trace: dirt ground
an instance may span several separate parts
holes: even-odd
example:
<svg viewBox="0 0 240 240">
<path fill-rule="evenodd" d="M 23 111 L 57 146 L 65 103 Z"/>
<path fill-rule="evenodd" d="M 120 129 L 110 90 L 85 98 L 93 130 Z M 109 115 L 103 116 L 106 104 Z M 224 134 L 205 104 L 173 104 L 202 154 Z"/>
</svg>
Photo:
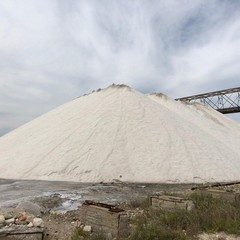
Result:
<svg viewBox="0 0 240 240">
<path fill-rule="evenodd" d="M 176 185 L 170 185 L 138 184 L 127 184 L 119 183 L 117 184 L 102 184 L 98 187 L 90 188 L 87 195 L 89 200 L 99 201 L 116 205 L 124 210 L 128 210 L 139 207 L 142 202 L 150 195 L 157 192 L 183 191 L 190 188 L 193 185 L 183 185 L 180 187 Z M 53 198 L 49 197 L 41 197 L 34 200 L 34 202 L 42 206 L 49 210 L 42 217 L 44 221 L 45 225 L 45 232 L 46 240 L 66 240 L 71 239 L 72 232 L 76 226 L 80 224 L 79 215 L 79 209 L 65 212 L 64 213 L 51 211 L 51 209 L 55 208 L 60 205 L 65 201 L 56 195 Z M 81 207 L 81 204 L 78 206 Z"/>
<path fill-rule="evenodd" d="M 70 211 L 66 213 L 58 213 L 45 214 L 43 217 L 44 222 L 45 226 L 45 239 L 48 240 L 70 240 L 72 232 L 77 225 L 80 224 L 78 210 L 73 210 L 75 211 Z"/>
<path fill-rule="evenodd" d="M 65 184 L 57 183 L 57 191 L 54 191 L 55 186 L 51 185 L 52 194 L 47 196 L 39 196 L 31 199 L 31 201 L 42 207 L 44 213 L 42 216 L 45 226 L 45 240 L 71 240 L 71 235 L 75 227 L 80 224 L 79 208 L 78 210 L 77 207 L 81 207 L 82 202 L 86 200 L 92 200 L 116 205 L 121 208 L 128 210 L 139 207 L 142 202 L 149 196 L 156 193 L 162 193 L 177 192 L 181 193 L 197 185 L 190 184 L 186 185 L 184 184 L 180 185 L 176 184 L 139 184 L 123 183 L 95 184 L 80 186 L 76 184 L 63 183 Z M 19 183 L 14 183 L 7 189 L 3 183 L 2 187 L 2 191 L 5 195 L 1 195 L 3 204 L 4 202 L 4 198 L 8 200 L 12 198 L 10 194 L 6 195 L 9 191 L 14 192 L 15 196 L 19 193 L 23 191 L 24 188 L 29 189 L 30 185 L 35 192 L 37 187 L 30 182 L 17 182 Z M 240 239 L 233 236 L 228 236 L 223 233 L 209 235 L 205 234 L 200 235 L 198 239 L 205 240 L 215 240 L 219 239 L 224 240 L 224 239 L 229 240 Z M 239 184 L 234 186 L 225 186 L 224 189 L 228 191 L 232 191 L 239 192 L 240 186 Z M 39 190 L 39 193 L 43 187 L 45 192 L 49 187 L 49 183 L 44 183 Z M 59 194 L 61 189 L 68 193 L 67 198 L 63 198 L 63 194 Z M 74 198 L 80 191 L 83 197 L 76 201 Z M 69 192 L 74 192 L 73 199 L 69 199 Z M 71 203 L 75 206 L 75 210 L 71 210 Z M 66 202 L 70 204 L 65 207 Z M 61 211 L 57 211 L 57 209 L 61 209 Z M 218 187 L 221 189 L 224 187 Z"/>
</svg>

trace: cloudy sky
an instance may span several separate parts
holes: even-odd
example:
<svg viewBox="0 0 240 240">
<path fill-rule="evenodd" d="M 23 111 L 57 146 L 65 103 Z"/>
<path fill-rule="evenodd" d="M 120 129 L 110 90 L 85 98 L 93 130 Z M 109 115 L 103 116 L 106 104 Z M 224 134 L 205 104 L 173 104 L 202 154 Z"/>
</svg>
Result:
<svg viewBox="0 0 240 240">
<path fill-rule="evenodd" d="M 5 133 L 55 107 L 78 96 L 98 88 L 102 88 L 114 83 L 125 83 L 138 90 L 146 93 L 155 91 L 164 93 L 174 98 L 205 92 L 240 86 L 240 0 L 234 0 L 155 0 L 40 0 L 0 0 L 0 136 Z M 240 117 L 237 113 L 234 118 L 240 121 Z"/>
</svg>

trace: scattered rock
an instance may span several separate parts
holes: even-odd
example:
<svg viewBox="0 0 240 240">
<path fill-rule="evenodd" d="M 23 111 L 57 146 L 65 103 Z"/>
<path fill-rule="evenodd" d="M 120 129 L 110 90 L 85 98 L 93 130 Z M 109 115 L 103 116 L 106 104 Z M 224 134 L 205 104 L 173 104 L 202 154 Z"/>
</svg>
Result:
<svg viewBox="0 0 240 240">
<path fill-rule="evenodd" d="M 87 232 L 91 232 L 92 231 L 92 227 L 90 225 L 86 225 L 83 227 L 83 231 Z"/>
<path fill-rule="evenodd" d="M 0 215 L 0 224 L 1 224 L 5 223 L 5 219 L 4 215 Z"/>
<path fill-rule="evenodd" d="M 27 216 L 26 212 L 20 212 L 18 216 L 19 221 L 25 221 L 27 217 Z"/>
<path fill-rule="evenodd" d="M 42 219 L 40 218 L 34 218 L 33 221 L 33 226 L 38 227 L 44 227 L 44 224 Z"/>
<path fill-rule="evenodd" d="M 32 222 L 28 222 L 30 223 L 26 226 L 28 227 L 29 227 L 29 228 L 34 226 Z"/>
<path fill-rule="evenodd" d="M 19 212 L 23 211 L 22 209 L 14 208 L 1 208 L 0 211 L 0 215 L 4 215 L 5 219 L 17 218 L 16 217 L 18 216 Z"/>
<path fill-rule="evenodd" d="M 33 222 L 33 219 L 36 217 L 33 215 L 28 215 L 26 219 L 27 224 L 28 223 Z"/>
<path fill-rule="evenodd" d="M 11 218 L 6 220 L 5 221 L 6 224 L 10 224 L 15 222 L 15 218 Z"/>
</svg>

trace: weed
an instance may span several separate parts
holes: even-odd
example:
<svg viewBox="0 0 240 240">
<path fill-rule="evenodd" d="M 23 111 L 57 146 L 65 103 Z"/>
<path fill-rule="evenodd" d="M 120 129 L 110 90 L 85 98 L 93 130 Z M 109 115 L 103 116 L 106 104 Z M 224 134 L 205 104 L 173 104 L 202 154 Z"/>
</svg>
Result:
<svg viewBox="0 0 240 240">
<path fill-rule="evenodd" d="M 194 194 L 190 196 L 196 207 L 191 211 L 176 209 L 170 211 L 164 210 L 154 210 L 149 207 L 145 209 L 144 214 L 135 218 L 133 221 L 133 229 L 129 240 L 155 240 L 168 239 L 175 240 L 173 239 L 183 240 L 194 239 L 197 234 L 201 232 L 218 232 L 223 231 L 229 234 L 235 234 L 240 235 L 240 203 L 231 203 L 221 199 L 214 198 L 210 195 L 202 194 Z"/>
</svg>

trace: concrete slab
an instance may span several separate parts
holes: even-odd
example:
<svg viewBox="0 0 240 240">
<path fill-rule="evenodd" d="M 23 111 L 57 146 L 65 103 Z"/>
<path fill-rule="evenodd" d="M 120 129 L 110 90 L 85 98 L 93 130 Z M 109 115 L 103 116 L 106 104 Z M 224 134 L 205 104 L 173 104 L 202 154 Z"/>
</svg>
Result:
<svg viewBox="0 0 240 240">
<path fill-rule="evenodd" d="M 194 204 L 191 200 L 184 198 L 172 196 L 164 195 L 160 195 L 162 196 L 154 196 L 150 197 L 150 205 L 151 205 L 153 209 L 162 209 L 169 210 L 177 208 L 182 209 L 189 210 L 193 209 L 194 205 Z"/>
</svg>

